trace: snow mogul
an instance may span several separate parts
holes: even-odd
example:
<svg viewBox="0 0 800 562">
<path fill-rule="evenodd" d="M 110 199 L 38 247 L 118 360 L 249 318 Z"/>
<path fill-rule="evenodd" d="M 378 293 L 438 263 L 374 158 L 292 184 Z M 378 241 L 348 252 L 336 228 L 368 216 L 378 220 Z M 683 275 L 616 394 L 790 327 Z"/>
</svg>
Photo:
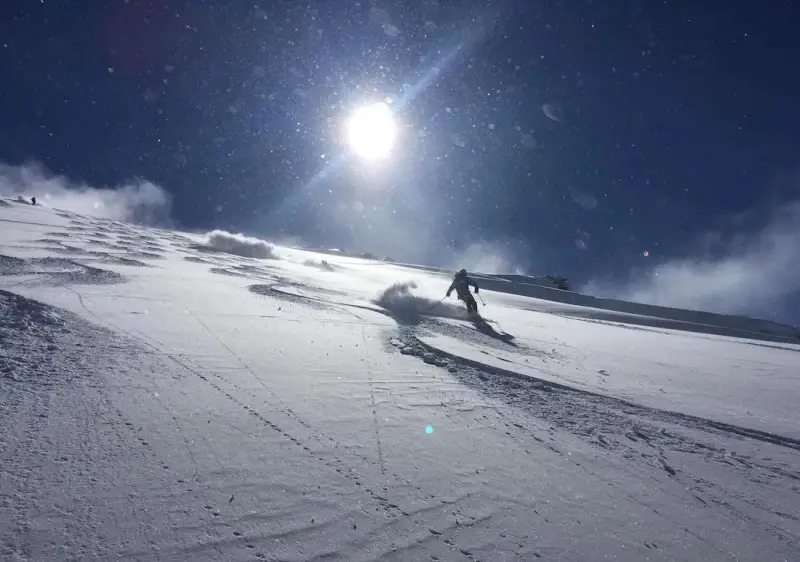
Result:
<svg viewBox="0 0 800 562">
<path fill-rule="evenodd" d="M 458 299 L 463 301 L 466 305 L 468 314 L 473 315 L 477 314 L 477 302 L 469 290 L 470 285 L 474 287 L 475 294 L 479 294 L 479 289 L 478 285 L 472 278 L 468 276 L 466 269 L 462 269 L 456 273 L 452 282 L 446 293 L 446 297 L 449 297 L 454 289 L 457 293 Z"/>
</svg>

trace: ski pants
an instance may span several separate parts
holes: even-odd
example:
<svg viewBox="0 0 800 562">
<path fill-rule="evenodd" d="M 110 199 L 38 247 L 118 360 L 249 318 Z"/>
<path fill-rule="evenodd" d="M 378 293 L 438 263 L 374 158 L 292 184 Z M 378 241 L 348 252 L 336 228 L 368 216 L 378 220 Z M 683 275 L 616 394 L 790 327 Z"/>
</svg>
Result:
<svg viewBox="0 0 800 562">
<path fill-rule="evenodd" d="M 462 294 L 457 297 L 466 303 L 468 313 L 477 312 L 478 307 L 476 301 L 471 293 L 465 293 L 467 294 Z"/>
</svg>

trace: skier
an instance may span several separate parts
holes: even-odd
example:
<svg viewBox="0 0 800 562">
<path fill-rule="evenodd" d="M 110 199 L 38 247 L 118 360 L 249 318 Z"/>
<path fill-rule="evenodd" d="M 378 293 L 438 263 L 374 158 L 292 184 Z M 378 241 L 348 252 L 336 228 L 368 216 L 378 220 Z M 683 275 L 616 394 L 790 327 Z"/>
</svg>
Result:
<svg viewBox="0 0 800 562">
<path fill-rule="evenodd" d="M 465 269 L 462 269 L 456 273 L 451 284 L 446 293 L 446 297 L 449 297 L 455 288 L 459 300 L 464 301 L 467 307 L 468 315 L 477 314 L 477 304 L 473 296 L 468 289 L 471 284 L 475 290 L 475 294 L 479 294 L 479 288 L 476 282 L 468 276 Z"/>
</svg>

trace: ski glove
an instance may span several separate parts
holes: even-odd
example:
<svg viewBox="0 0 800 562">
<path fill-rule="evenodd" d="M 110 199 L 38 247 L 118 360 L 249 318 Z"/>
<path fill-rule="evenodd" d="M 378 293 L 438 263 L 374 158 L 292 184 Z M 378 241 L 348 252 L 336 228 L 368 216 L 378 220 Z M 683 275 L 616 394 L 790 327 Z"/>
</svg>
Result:
<svg viewBox="0 0 800 562">
<path fill-rule="evenodd" d="M 447 291 L 446 296 L 446 298 L 450 296 L 451 295 L 451 291 Z"/>
<path fill-rule="evenodd" d="M 479 293 L 479 289 L 476 285 L 474 293 L 477 294 Z"/>
</svg>

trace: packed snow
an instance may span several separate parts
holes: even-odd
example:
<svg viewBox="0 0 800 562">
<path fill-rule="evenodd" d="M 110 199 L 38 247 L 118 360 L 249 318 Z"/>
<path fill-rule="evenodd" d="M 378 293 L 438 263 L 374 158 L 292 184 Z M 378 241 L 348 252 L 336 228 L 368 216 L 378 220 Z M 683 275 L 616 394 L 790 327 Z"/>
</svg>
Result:
<svg viewBox="0 0 800 562">
<path fill-rule="evenodd" d="M 660 310 L 540 288 L 530 289 L 479 276 L 481 318 L 470 320 L 456 298 L 442 299 L 451 279 L 446 272 L 280 246 L 220 231 L 207 236 L 143 227 L 0 198 L 0 558 L 4 560 L 452 560 L 456 561 L 609 560 L 800 560 L 800 339 L 796 328 L 738 318 Z"/>
</svg>

